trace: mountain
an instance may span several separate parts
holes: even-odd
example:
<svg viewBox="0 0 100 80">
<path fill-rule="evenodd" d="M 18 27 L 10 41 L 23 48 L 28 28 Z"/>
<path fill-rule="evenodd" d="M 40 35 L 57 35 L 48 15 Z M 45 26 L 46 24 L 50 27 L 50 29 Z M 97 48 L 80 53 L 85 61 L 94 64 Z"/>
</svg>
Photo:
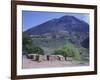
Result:
<svg viewBox="0 0 100 80">
<path fill-rule="evenodd" d="M 85 48 L 89 48 L 89 37 L 87 38 L 81 42 L 81 45 Z"/>
<path fill-rule="evenodd" d="M 59 18 L 50 20 L 46 22 L 34 27 L 29 29 L 26 31 L 25 32 L 26 34 L 31 35 L 37 35 L 49 33 L 52 33 L 57 32 L 55 33 L 60 32 L 81 32 L 85 33 L 89 32 L 89 25 L 84 21 L 80 20 L 77 18 L 73 16 L 71 16 L 65 15 L 67 16 L 63 16 Z"/>
</svg>

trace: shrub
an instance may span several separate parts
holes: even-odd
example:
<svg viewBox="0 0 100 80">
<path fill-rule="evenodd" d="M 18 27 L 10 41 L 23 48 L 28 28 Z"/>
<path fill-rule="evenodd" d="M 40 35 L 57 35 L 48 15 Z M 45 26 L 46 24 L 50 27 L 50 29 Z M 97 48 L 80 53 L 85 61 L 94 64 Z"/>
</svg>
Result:
<svg viewBox="0 0 100 80">
<path fill-rule="evenodd" d="M 36 46 L 34 45 L 32 40 L 29 36 L 24 33 L 23 34 L 23 43 L 22 41 L 23 47 L 23 52 L 25 52 L 29 54 L 33 54 L 31 53 L 35 54 L 33 53 L 37 54 L 35 53 L 40 54 L 44 54 L 44 53 L 43 49 L 38 46 Z"/>
<path fill-rule="evenodd" d="M 44 52 L 43 49 L 37 46 L 31 45 L 32 46 L 28 46 L 26 52 L 27 50 L 28 54 L 42 54 L 43 56 Z"/>
<path fill-rule="evenodd" d="M 57 50 L 52 54 L 57 55 L 61 55 L 65 57 L 66 56 L 67 56 L 65 51 L 61 50 Z"/>
<path fill-rule="evenodd" d="M 32 41 L 30 37 L 27 35 L 23 33 L 23 35 L 22 39 L 23 37 L 22 41 L 23 39 L 22 44 L 23 48 L 22 46 L 23 50 L 22 48 L 23 52 L 26 52 L 27 48 L 27 46 L 31 46 L 32 45 Z"/>
<path fill-rule="evenodd" d="M 70 57 L 74 57 L 74 59 L 80 60 L 81 56 L 80 55 L 80 51 L 77 47 L 72 44 L 68 43 L 70 44 L 67 44 L 61 49 L 66 52 L 66 56 Z"/>
</svg>

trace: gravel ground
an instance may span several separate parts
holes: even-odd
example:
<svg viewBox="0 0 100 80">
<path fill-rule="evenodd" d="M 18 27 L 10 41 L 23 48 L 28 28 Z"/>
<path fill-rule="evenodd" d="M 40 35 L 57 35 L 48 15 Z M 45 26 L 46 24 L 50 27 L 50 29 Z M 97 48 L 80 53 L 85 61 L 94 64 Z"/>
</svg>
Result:
<svg viewBox="0 0 100 80">
<path fill-rule="evenodd" d="M 27 59 L 26 56 L 23 56 L 22 61 L 22 67 L 23 69 L 34 68 L 40 68 L 53 67 L 70 67 L 68 66 L 72 67 L 75 66 L 73 67 L 78 66 L 89 66 L 89 63 L 87 62 L 83 63 L 85 62 L 74 61 L 76 60 L 72 61 L 43 61 L 39 62 L 30 60 L 32 59 Z"/>
</svg>

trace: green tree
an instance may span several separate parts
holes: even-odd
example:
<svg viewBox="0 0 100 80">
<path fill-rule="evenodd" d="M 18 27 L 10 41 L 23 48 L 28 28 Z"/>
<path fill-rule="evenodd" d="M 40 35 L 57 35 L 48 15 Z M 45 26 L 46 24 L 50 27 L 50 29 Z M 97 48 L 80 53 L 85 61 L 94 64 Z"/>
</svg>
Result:
<svg viewBox="0 0 100 80">
<path fill-rule="evenodd" d="M 23 43 L 22 41 L 23 48 L 23 52 L 25 52 L 29 54 L 44 54 L 44 53 L 43 49 L 38 46 L 34 45 L 31 38 L 27 35 L 23 33 Z"/>
<path fill-rule="evenodd" d="M 23 48 L 22 46 L 23 50 L 22 48 L 23 52 L 26 52 L 27 48 L 27 47 L 32 45 L 32 41 L 30 37 L 24 33 L 23 34 L 22 40 L 22 44 Z"/>
<path fill-rule="evenodd" d="M 55 50 L 53 54 L 55 55 L 59 55 L 66 56 L 66 52 L 62 50 L 56 50 L 56 52 Z"/>
<path fill-rule="evenodd" d="M 65 57 L 65 61 L 67 56 L 67 55 L 65 51 L 63 50 L 57 50 L 52 54 L 57 55 L 61 55 Z"/>
<path fill-rule="evenodd" d="M 61 49 L 66 52 L 66 56 L 71 57 L 72 57 L 77 60 L 80 60 L 81 59 L 80 52 L 80 51 L 77 47 L 70 43 L 67 44 Z"/>
<path fill-rule="evenodd" d="M 28 46 L 26 50 L 28 53 L 29 54 L 42 54 L 43 56 L 44 52 L 43 49 L 37 46 L 33 45 L 29 46 Z"/>
</svg>

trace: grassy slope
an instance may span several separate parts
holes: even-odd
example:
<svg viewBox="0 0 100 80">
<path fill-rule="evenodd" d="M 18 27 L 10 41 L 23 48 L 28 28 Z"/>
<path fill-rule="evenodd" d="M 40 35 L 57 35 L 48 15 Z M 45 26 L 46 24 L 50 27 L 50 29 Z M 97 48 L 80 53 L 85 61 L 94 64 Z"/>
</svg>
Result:
<svg viewBox="0 0 100 80">
<path fill-rule="evenodd" d="M 32 38 L 34 44 L 39 46 L 43 49 L 44 49 L 45 54 L 51 54 L 56 50 L 61 48 L 66 44 L 70 43 L 67 38 L 63 39 L 59 38 L 60 39 L 46 38 Z M 83 60 L 87 60 L 88 56 L 89 58 L 88 52 L 89 54 L 89 50 L 82 47 L 79 47 L 80 51 L 84 54 L 82 54 L 82 58 Z"/>
<path fill-rule="evenodd" d="M 43 48 L 46 54 L 52 54 L 54 51 L 55 50 L 60 48 L 65 45 L 68 41 L 65 39 L 55 39 L 41 38 L 33 38 L 33 42 L 34 44 L 39 46 Z"/>
</svg>

